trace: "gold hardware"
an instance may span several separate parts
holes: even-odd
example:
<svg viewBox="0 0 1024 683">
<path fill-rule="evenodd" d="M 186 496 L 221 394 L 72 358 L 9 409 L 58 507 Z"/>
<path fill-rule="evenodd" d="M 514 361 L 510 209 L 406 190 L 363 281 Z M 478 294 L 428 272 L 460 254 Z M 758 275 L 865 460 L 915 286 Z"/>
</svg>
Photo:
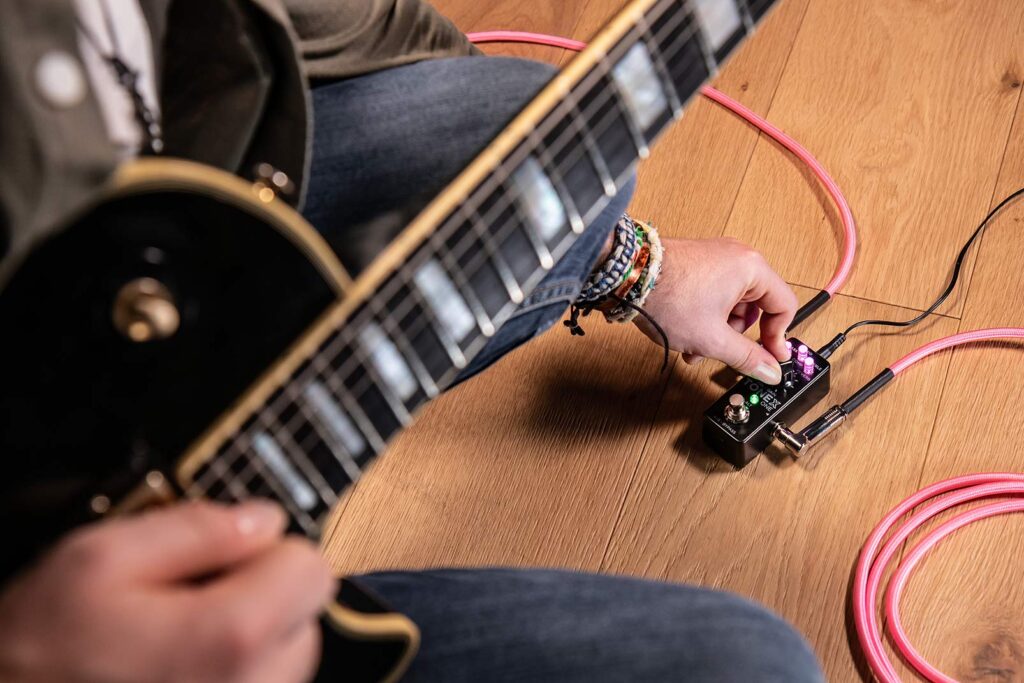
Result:
<svg viewBox="0 0 1024 683">
<path fill-rule="evenodd" d="M 110 514 L 117 516 L 135 513 L 153 507 L 166 505 L 175 501 L 177 496 L 167 479 L 161 472 L 155 470 L 148 472 L 143 481 L 115 506 L 109 509 Z"/>
<path fill-rule="evenodd" d="M 142 343 L 166 339 L 174 335 L 180 326 L 180 315 L 170 292 L 163 284 L 152 278 L 139 278 L 124 285 L 116 296 L 112 313 L 114 325 L 122 335 L 135 342 Z"/>
</svg>

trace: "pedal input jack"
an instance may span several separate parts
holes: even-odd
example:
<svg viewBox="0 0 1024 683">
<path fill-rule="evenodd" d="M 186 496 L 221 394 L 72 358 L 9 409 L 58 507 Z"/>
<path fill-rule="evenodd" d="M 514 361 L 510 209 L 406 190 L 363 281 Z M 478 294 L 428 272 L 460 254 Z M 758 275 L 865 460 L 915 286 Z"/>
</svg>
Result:
<svg viewBox="0 0 1024 683">
<path fill-rule="evenodd" d="M 791 454 L 795 458 L 799 458 L 810 448 L 840 426 L 846 419 L 848 414 L 841 406 L 835 405 L 800 432 L 794 432 L 782 423 L 778 424 L 773 435 Z"/>
</svg>

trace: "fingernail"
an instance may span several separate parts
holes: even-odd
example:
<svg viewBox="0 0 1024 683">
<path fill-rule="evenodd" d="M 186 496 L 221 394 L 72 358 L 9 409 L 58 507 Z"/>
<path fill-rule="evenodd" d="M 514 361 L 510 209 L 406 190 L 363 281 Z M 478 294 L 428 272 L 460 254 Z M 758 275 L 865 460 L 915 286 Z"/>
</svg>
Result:
<svg viewBox="0 0 1024 683">
<path fill-rule="evenodd" d="M 250 500 L 236 507 L 236 522 L 239 532 L 244 535 L 267 535 L 278 532 L 284 528 L 286 519 L 283 511 L 277 504 L 264 500 Z"/>
<path fill-rule="evenodd" d="M 777 364 L 771 365 L 762 362 L 754 371 L 751 375 L 756 379 L 770 385 L 776 385 L 780 383 L 782 379 L 781 367 Z"/>
</svg>

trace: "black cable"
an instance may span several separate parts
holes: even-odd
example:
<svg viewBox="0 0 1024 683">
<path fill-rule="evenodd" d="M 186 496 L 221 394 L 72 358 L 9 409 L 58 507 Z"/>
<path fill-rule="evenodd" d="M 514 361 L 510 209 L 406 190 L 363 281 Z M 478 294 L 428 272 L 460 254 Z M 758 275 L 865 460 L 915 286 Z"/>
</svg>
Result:
<svg viewBox="0 0 1024 683">
<path fill-rule="evenodd" d="M 798 309 L 793 320 L 787 329 L 787 333 L 791 331 L 824 305 L 830 300 L 831 296 L 828 291 L 822 290 L 804 305 Z"/>
<path fill-rule="evenodd" d="M 929 308 L 910 320 L 904 321 L 876 320 L 864 320 L 856 323 L 847 328 L 842 334 L 846 335 L 858 328 L 870 325 L 906 328 L 918 324 L 939 308 L 948 298 L 954 290 L 959 280 L 963 264 L 970 249 L 994 217 L 1010 202 L 1024 195 L 1024 188 L 1020 188 L 1005 198 L 986 215 L 962 249 L 957 258 L 952 276 L 946 288 L 938 298 Z"/>
</svg>

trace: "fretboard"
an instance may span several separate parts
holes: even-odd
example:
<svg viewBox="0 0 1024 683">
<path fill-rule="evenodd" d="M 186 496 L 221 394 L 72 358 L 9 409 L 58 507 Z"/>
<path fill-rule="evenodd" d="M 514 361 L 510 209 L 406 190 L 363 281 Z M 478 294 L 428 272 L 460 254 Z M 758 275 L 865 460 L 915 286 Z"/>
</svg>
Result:
<svg viewBox="0 0 1024 683">
<path fill-rule="evenodd" d="M 403 237 L 357 283 L 366 295 L 324 318 L 284 361 L 259 400 L 243 401 L 233 410 L 231 429 L 217 431 L 183 459 L 178 480 L 189 495 L 236 501 L 254 495 L 277 499 L 291 512 L 295 527 L 315 537 L 339 495 L 427 401 L 448 387 L 632 175 L 637 163 L 690 99 L 771 6 L 774 0 L 635 0 L 527 109 L 534 118 L 513 123 L 493 146 L 503 150 L 472 183 L 455 181 L 428 228 Z"/>
</svg>

